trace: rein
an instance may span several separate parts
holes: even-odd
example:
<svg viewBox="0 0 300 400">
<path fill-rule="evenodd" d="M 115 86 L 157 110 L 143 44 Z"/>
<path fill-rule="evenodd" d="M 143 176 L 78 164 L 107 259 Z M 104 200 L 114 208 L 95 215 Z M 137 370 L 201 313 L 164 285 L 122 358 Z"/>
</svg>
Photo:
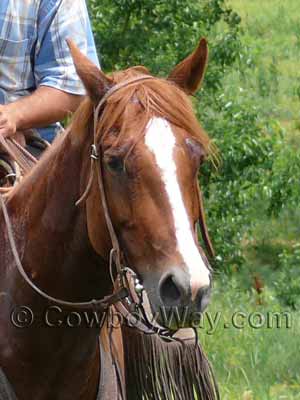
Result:
<svg viewBox="0 0 300 400">
<path fill-rule="evenodd" d="M 33 166 L 37 163 L 38 160 L 34 157 L 23 147 L 15 140 L 11 138 L 4 139 L 0 134 L 0 144 L 5 151 L 11 158 L 17 162 L 25 174 L 31 170 Z"/>
<path fill-rule="evenodd" d="M 75 308 L 79 310 L 94 309 L 101 310 L 105 310 L 111 305 L 123 298 L 127 297 L 127 290 L 123 288 L 115 294 L 106 297 L 100 300 L 92 300 L 88 302 L 70 302 L 58 299 L 49 295 L 38 287 L 30 280 L 23 267 L 17 249 L 12 226 L 8 213 L 7 207 L 4 200 L 2 195 L 0 193 L 0 207 L 3 213 L 7 229 L 8 237 L 11 248 L 16 264 L 18 270 L 20 274 L 27 284 L 38 294 L 45 299 L 60 306 L 68 308 Z"/>
</svg>

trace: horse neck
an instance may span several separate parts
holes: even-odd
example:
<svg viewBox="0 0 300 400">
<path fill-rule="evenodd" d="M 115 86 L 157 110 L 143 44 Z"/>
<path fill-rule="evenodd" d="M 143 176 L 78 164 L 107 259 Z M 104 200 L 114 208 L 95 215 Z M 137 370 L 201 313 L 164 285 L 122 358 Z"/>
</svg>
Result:
<svg viewBox="0 0 300 400">
<path fill-rule="evenodd" d="M 81 299 L 94 295 L 101 296 L 101 287 L 93 288 L 91 282 L 102 282 L 107 274 L 106 268 L 101 267 L 101 259 L 94 251 L 90 243 L 87 230 L 86 206 L 78 207 L 75 204 L 85 186 L 88 179 L 90 168 L 89 153 L 90 155 L 91 136 L 87 133 L 69 131 L 64 138 L 60 139 L 32 172 L 14 193 L 8 204 L 9 211 L 12 219 L 18 227 L 16 235 L 22 237 L 18 241 L 24 266 L 30 275 L 45 288 L 51 290 L 53 294 L 74 300 L 75 297 Z"/>
<path fill-rule="evenodd" d="M 106 259 L 95 252 L 90 242 L 87 227 L 86 206 L 76 207 L 76 202 L 84 190 L 88 180 L 90 169 L 90 147 L 92 143 L 92 135 L 71 131 L 54 145 L 33 170 L 13 192 L 8 200 L 7 205 L 21 262 L 29 278 L 39 287 L 50 295 L 68 301 L 88 301 L 93 298 L 102 298 L 112 291 Z M 66 316 L 70 314 L 70 310 L 65 310 L 61 313 L 50 313 L 50 323 L 55 324 L 62 320 L 64 325 L 49 326 L 44 314 L 49 310 L 49 303 L 36 293 L 24 282 L 17 269 L 7 238 L 5 224 L 0 217 L 0 293 L 7 293 L 7 303 L 0 297 L 0 364 L 15 387 L 18 394 L 23 393 L 24 399 L 30 398 L 30 393 L 41 393 L 39 399 L 51 391 L 51 382 L 57 382 L 57 376 L 61 375 L 61 382 L 56 388 L 57 398 L 64 398 L 63 393 L 68 392 L 68 398 L 89 400 L 95 398 L 99 376 L 99 357 L 98 346 L 99 324 L 89 312 L 89 321 L 93 321 L 92 328 L 81 314 L 82 322 L 79 328 L 71 329 L 66 324 Z M 28 329 L 16 329 L 11 322 L 11 310 L 17 305 L 24 305 L 32 310 L 34 315 L 43 318 Z M 106 233 L 104 222 L 98 221 L 99 229 Z M 91 383 L 85 386 L 83 394 L 82 381 Z M 36 370 L 39 370 L 40 379 L 36 379 Z M 98 321 L 103 316 L 98 314 Z M 31 392 L 26 393 L 28 386 Z M 49 382 L 49 388 L 44 382 Z"/>
<path fill-rule="evenodd" d="M 14 227 L 18 247 L 24 268 L 29 276 L 39 286 L 52 295 L 70 301 L 85 301 L 91 298 L 98 298 L 108 294 L 109 287 L 108 272 L 104 259 L 95 253 L 88 237 L 86 211 L 86 207 L 76 207 L 76 203 L 88 179 L 90 166 L 89 155 L 92 135 L 69 131 L 63 138 L 59 140 L 32 172 L 14 192 L 8 202 L 8 208 Z M 26 291 L 27 295 L 25 301 L 36 301 L 36 296 L 31 289 Z M 14 266 L 12 274 L 19 280 L 19 276 Z"/>
</svg>

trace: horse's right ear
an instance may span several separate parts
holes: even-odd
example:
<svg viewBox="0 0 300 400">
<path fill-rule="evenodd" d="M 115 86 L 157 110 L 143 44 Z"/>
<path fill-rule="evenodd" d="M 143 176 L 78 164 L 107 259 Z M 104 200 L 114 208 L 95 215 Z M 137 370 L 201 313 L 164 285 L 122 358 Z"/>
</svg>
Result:
<svg viewBox="0 0 300 400">
<path fill-rule="evenodd" d="M 87 91 L 87 93 L 94 103 L 97 104 L 105 94 L 113 85 L 113 80 L 105 75 L 102 71 L 85 56 L 71 39 L 67 39 L 67 43 L 69 47 L 74 63 L 76 71 L 78 75 L 82 81 Z"/>
</svg>

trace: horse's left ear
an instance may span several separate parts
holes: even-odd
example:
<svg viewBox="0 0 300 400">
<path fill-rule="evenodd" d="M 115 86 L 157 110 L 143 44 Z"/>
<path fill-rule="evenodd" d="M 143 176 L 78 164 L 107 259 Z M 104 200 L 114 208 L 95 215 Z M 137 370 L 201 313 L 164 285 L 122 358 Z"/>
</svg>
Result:
<svg viewBox="0 0 300 400">
<path fill-rule="evenodd" d="M 170 74 L 168 80 L 175 82 L 178 86 L 182 88 L 187 94 L 191 95 L 195 93 L 200 86 L 204 76 L 206 68 L 208 57 L 208 47 L 206 39 L 202 38 L 199 43 L 198 47 L 194 51 L 194 52 L 176 66 Z"/>
<path fill-rule="evenodd" d="M 74 63 L 76 71 L 78 75 L 82 81 L 86 89 L 89 96 L 96 105 L 105 94 L 113 85 L 113 80 L 105 75 L 102 71 L 85 56 L 71 39 L 67 39 L 67 43 L 69 47 Z"/>
</svg>

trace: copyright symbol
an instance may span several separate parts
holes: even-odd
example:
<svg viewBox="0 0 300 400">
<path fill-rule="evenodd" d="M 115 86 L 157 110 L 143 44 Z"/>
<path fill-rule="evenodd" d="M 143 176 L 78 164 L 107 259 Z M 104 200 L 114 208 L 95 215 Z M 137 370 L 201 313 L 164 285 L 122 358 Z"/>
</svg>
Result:
<svg viewBox="0 0 300 400">
<path fill-rule="evenodd" d="M 34 315 L 32 311 L 29 307 L 24 306 L 15 307 L 11 314 L 11 321 L 13 325 L 14 326 L 22 329 L 30 327 L 33 324 L 34 320 Z"/>
</svg>

